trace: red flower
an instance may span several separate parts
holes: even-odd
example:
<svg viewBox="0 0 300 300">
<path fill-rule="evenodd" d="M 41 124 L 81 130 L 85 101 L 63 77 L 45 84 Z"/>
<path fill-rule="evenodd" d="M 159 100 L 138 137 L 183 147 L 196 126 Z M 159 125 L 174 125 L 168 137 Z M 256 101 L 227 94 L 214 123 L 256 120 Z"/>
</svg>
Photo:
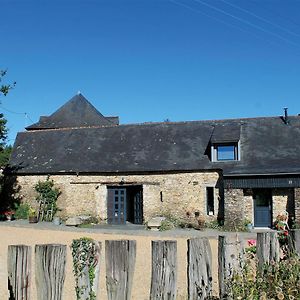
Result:
<svg viewBox="0 0 300 300">
<path fill-rule="evenodd" d="M 9 216 L 14 215 L 15 212 L 13 211 L 5 211 L 4 214 L 5 216 Z"/>
<path fill-rule="evenodd" d="M 247 241 L 248 242 L 248 246 L 256 246 L 256 240 L 255 239 L 252 239 Z"/>
</svg>

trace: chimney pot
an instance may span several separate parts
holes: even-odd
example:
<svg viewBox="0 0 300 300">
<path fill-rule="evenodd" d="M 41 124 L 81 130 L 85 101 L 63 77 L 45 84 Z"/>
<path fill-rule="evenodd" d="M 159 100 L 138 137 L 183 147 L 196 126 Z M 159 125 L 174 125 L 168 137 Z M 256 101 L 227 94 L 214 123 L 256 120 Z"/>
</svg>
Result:
<svg viewBox="0 0 300 300">
<path fill-rule="evenodd" d="M 288 116 L 288 109 L 286 106 L 284 109 L 284 115 L 283 119 L 285 124 L 288 124 L 289 123 Z"/>
</svg>

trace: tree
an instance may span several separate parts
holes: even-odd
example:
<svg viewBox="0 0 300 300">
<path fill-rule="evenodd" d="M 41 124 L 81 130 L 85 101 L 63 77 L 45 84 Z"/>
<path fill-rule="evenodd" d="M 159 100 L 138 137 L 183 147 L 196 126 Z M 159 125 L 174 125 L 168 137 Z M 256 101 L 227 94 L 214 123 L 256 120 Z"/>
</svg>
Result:
<svg viewBox="0 0 300 300">
<path fill-rule="evenodd" d="M 7 137 L 7 131 L 8 131 L 6 126 L 7 120 L 5 119 L 3 114 L 1 112 L 0 114 L 0 151 L 3 151 L 6 141 Z"/>
<path fill-rule="evenodd" d="M 16 181 L 14 177 L 10 177 L 6 178 L 2 171 L 7 164 L 9 159 L 12 148 L 11 146 L 6 145 L 7 137 L 7 132 L 8 130 L 6 126 L 7 121 L 4 117 L 3 113 L 0 113 L 0 200 L 1 198 L 0 205 L 0 211 L 9 209 L 14 208 L 14 204 L 18 199 L 16 198 L 14 193 L 17 192 Z M 15 86 L 16 82 L 12 84 L 3 84 L 3 78 L 6 74 L 8 70 L 0 70 L 0 104 L 2 97 L 7 95 L 11 89 Z"/>
<path fill-rule="evenodd" d="M 7 129 L 6 125 L 7 121 L 2 113 L 0 113 L 0 168 L 2 168 L 6 166 L 8 162 L 12 149 L 12 148 L 10 145 L 6 145 L 7 133 L 8 130 Z"/>
<path fill-rule="evenodd" d="M 12 149 L 12 147 L 6 145 L 7 135 L 7 126 L 6 128 L 7 121 L 4 117 L 3 113 L 0 113 L 0 167 L 4 167 L 7 163 Z M 5 84 L 3 83 L 3 79 L 7 72 L 7 70 L 0 70 L 0 97 L 2 96 L 6 96 L 11 89 L 16 85 L 16 81 L 12 84 Z M 0 102 L 1 104 L 1 99 Z"/>
<path fill-rule="evenodd" d="M 9 160 L 11 152 L 12 152 L 12 147 L 11 145 L 7 145 L 2 149 L 4 150 L 0 151 L 0 168 L 2 168 L 6 166 Z"/>
<path fill-rule="evenodd" d="M 3 80 L 3 77 L 6 75 L 7 71 L 8 70 L 0 70 L 0 84 L 1 82 L 0 89 L 0 96 L 2 95 L 6 96 L 8 94 L 9 90 L 11 90 L 16 84 L 16 82 L 15 82 L 12 84 L 2 84 Z"/>
</svg>

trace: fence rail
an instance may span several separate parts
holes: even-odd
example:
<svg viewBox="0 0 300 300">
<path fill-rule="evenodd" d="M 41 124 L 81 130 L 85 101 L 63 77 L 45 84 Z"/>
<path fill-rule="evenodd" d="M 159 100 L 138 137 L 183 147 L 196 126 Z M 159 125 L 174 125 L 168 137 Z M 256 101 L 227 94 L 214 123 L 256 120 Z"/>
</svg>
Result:
<svg viewBox="0 0 300 300">
<path fill-rule="evenodd" d="M 208 238 L 193 238 L 187 240 L 187 264 L 188 300 L 205 300 L 211 295 L 213 276 L 218 276 L 220 298 L 226 298 L 226 281 L 233 275 L 234 271 L 238 271 L 244 258 L 243 245 L 235 233 L 234 235 L 219 236 L 218 244 L 218 274 L 212 274 L 212 254 Z M 109 300 L 130 300 L 136 257 L 136 240 L 106 240 L 105 244 L 106 282 L 107 295 Z M 45 300 L 61 300 L 64 284 L 67 246 L 55 244 L 35 245 L 35 277 L 38 299 Z M 149 300 L 170 300 L 176 299 L 177 265 L 177 241 L 155 240 L 152 243 L 152 258 L 151 287 L 149 293 Z M 22 245 L 9 245 L 7 259 L 9 300 L 29 300 L 31 285 L 31 247 Z M 257 233 L 257 247 L 258 271 L 266 263 L 279 260 L 279 245 L 276 231 L 266 233 Z M 299 254 L 300 230 L 296 230 L 291 234 L 292 240 L 290 247 Z M 83 299 L 93 300 L 102 298 L 97 289 L 94 294 L 87 294 Z M 94 241 L 98 245 L 97 252 L 100 257 L 101 243 Z M 89 271 L 86 275 L 82 273 L 82 277 L 88 277 Z M 82 299 L 78 293 L 76 299 Z"/>
</svg>

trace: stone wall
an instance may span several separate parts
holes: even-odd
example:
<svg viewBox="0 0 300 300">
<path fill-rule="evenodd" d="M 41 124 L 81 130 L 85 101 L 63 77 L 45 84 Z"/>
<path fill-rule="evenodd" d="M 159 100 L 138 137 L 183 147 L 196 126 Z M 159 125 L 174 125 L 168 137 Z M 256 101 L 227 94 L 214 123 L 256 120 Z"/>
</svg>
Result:
<svg viewBox="0 0 300 300">
<path fill-rule="evenodd" d="M 107 219 L 107 186 L 114 185 L 118 185 L 121 181 L 125 183 L 133 183 L 143 186 L 143 199 L 144 221 L 146 221 L 153 216 L 168 212 L 176 216 L 182 216 L 189 212 L 199 211 L 206 216 L 206 187 L 211 186 L 215 187 L 219 176 L 218 172 L 209 172 L 201 173 L 190 173 L 138 175 L 105 176 L 73 175 L 55 175 L 50 177 L 62 193 L 59 197 L 57 205 L 62 210 L 58 213 L 63 217 L 85 214 L 92 215 L 102 220 Z M 34 206 L 36 206 L 34 185 L 40 180 L 46 180 L 46 176 L 18 176 L 17 181 L 21 188 L 20 193 L 23 202 L 27 202 Z M 218 200 L 219 192 L 217 188 L 215 191 L 215 219 L 218 211 Z M 212 218 L 211 215 L 208 219 Z"/>
<path fill-rule="evenodd" d="M 295 212 L 295 221 L 299 226 L 300 224 L 300 188 L 295 188 L 294 192 L 294 196 Z"/>
<path fill-rule="evenodd" d="M 252 189 L 245 189 L 243 190 L 244 198 L 243 196 L 244 208 L 244 219 L 245 219 L 249 220 L 253 225 L 254 223 L 254 208 L 253 193 Z"/>
<path fill-rule="evenodd" d="M 232 223 L 238 223 L 239 219 L 241 225 L 245 219 L 250 220 L 254 225 L 254 208 L 253 189 L 225 189 L 224 192 L 225 220 L 225 224 L 235 225 Z M 290 218 L 294 218 L 296 212 L 296 218 L 300 219 L 300 189 L 295 189 L 295 197 L 294 194 L 294 189 L 288 188 L 282 188 L 280 189 L 272 189 L 272 221 L 274 222 L 277 215 L 281 214 L 286 210 L 289 214 Z M 296 202 L 295 199 L 299 199 Z"/>
<path fill-rule="evenodd" d="M 273 208 L 272 206 L 273 214 L 273 222 L 275 221 L 277 216 L 285 211 L 289 213 L 289 218 L 294 218 L 295 214 L 294 195 L 294 190 L 292 189 L 274 189 L 273 191 L 272 189 L 272 194 Z"/>
<path fill-rule="evenodd" d="M 229 228 L 233 229 L 240 226 L 243 222 L 245 216 L 244 215 L 244 198 L 243 189 L 233 189 L 229 188 L 231 189 L 224 189 L 224 216 L 225 226 Z"/>
</svg>

